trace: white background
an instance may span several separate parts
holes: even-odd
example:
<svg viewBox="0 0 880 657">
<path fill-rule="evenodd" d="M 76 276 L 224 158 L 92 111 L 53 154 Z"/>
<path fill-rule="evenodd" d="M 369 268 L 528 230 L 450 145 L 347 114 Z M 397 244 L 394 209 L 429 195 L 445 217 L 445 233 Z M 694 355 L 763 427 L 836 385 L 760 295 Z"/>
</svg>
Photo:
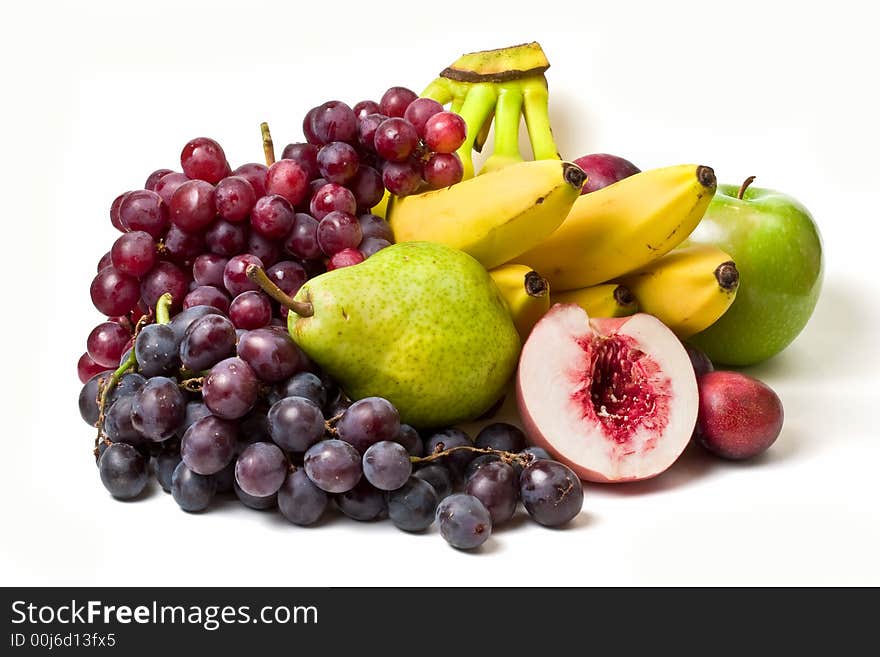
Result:
<svg viewBox="0 0 880 657">
<path fill-rule="evenodd" d="M 3 465 L 0 471 L 0 583 L 157 585 L 880 584 L 880 513 L 878 405 L 878 180 L 877 15 L 870 3 L 696 2 L 379 2 L 152 2 L 20 3 L 0 23 L 3 98 L 0 107 L 3 250 Z M 812 322 L 787 352 L 752 371 L 777 389 L 787 409 L 784 432 L 768 454 L 749 464 L 728 464 L 691 450 L 661 479 L 629 486 L 587 488 L 583 515 L 567 530 L 547 530 L 525 521 L 498 533 L 479 555 L 456 552 L 435 535 L 407 535 L 384 523 L 366 526 L 339 518 L 307 530 L 227 502 L 201 515 L 186 515 L 158 488 L 140 502 L 118 503 L 105 493 L 89 453 L 93 432 L 78 418 L 75 362 L 97 317 L 87 293 L 96 262 L 116 236 L 106 217 L 111 200 L 161 166 L 177 168 L 180 149 L 191 136 L 208 135 L 221 141 L 233 165 L 261 159 L 258 122 L 269 120 L 278 145 L 301 139 L 300 120 L 307 108 L 329 99 L 377 98 L 392 83 L 419 89 L 462 52 L 529 41 L 540 40 L 550 58 L 551 117 L 564 157 L 605 150 L 629 157 L 643 168 L 688 162 L 711 164 L 722 181 L 737 182 L 754 173 L 760 185 L 788 191 L 813 211 L 824 235 L 828 263 L 824 291 Z"/>
</svg>

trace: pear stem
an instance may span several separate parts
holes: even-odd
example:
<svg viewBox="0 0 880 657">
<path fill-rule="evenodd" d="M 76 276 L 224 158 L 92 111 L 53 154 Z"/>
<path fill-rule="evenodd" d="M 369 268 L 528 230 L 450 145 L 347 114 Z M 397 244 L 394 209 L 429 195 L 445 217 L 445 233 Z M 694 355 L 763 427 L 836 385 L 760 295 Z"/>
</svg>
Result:
<svg viewBox="0 0 880 657">
<path fill-rule="evenodd" d="M 738 192 L 737 198 L 741 200 L 743 199 L 745 193 L 749 186 L 753 183 L 757 176 L 749 176 L 742 184 Z"/>
<path fill-rule="evenodd" d="M 262 122 L 260 127 L 261 129 L 262 141 L 266 165 L 270 166 L 276 162 L 275 155 L 274 146 L 268 124 L 267 122 Z"/>
<path fill-rule="evenodd" d="M 297 301 L 288 295 L 269 279 L 265 272 L 261 267 L 252 264 L 247 267 L 246 272 L 247 277 L 261 288 L 266 294 L 286 308 L 301 317 L 310 317 L 314 315 L 314 308 L 312 303 L 301 301 Z"/>
</svg>

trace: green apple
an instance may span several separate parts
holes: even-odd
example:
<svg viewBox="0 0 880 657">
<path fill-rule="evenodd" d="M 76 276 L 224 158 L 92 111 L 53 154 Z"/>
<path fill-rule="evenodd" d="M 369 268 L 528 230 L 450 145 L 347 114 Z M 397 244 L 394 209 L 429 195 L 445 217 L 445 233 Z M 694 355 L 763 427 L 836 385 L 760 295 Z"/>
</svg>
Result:
<svg viewBox="0 0 880 657">
<path fill-rule="evenodd" d="M 816 304 L 821 288 L 823 268 L 822 243 L 817 226 L 807 209 L 793 198 L 771 190 L 750 187 L 752 177 L 741 186 L 720 185 L 702 221 L 689 238 L 690 243 L 713 244 L 732 255 L 740 275 L 740 286 L 734 303 L 715 324 L 688 340 L 705 351 L 714 362 L 743 367 L 763 361 L 780 352 L 793 341 L 805 326 Z"/>
</svg>

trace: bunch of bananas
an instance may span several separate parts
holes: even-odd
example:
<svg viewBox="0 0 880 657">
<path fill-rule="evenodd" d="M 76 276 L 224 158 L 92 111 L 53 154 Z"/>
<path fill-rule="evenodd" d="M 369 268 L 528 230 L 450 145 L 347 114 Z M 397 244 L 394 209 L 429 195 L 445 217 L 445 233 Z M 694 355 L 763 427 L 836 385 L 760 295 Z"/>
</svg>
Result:
<svg viewBox="0 0 880 657">
<path fill-rule="evenodd" d="M 622 317 L 640 310 L 657 316 L 683 339 L 712 325 L 733 302 L 740 279 L 732 259 L 717 247 L 678 248 L 700 221 L 717 189 L 714 172 L 707 166 L 679 165 L 641 172 L 598 191 L 580 195 L 587 175 L 577 166 L 559 159 L 549 123 L 545 72 L 550 65 L 537 42 L 530 44 L 465 55 L 433 81 L 422 94 L 452 106 L 467 122 L 468 138 L 458 152 L 465 166 L 465 181 L 448 188 L 390 200 L 386 215 L 398 242 L 423 240 L 443 243 L 469 253 L 488 269 L 505 298 L 523 339 L 552 303 L 576 303 L 595 317 Z M 471 152 L 482 149 L 492 122 L 495 126 L 495 147 L 476 178 Z M 524 161 L 518 147 L 520 115 L 523 114 L 536 160 Z"/>
</svg>

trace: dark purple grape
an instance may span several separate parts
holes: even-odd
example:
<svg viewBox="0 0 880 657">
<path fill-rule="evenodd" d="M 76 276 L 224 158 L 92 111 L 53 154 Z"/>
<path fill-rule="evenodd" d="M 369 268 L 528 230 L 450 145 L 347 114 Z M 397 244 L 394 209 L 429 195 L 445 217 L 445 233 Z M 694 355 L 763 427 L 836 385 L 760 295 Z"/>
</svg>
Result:
<svg viewBox="0 0 880 657">
<path fill-rule="evenodd" d="M 306 357 L 286 332 L 271 328 L 260 328 L 249 332 L 239 340 L 237 351 L 240 358 L 248 364 L 259 379 L 268 383 L 276 383 L 284 380 L 307 367 Z"/>
<path fill-rule="evenodd" d="M 385 121 L 388 117 L 379 113 L 372 113 L 359 119 L 357 128 L 358 136 L 358 141 L 361 146 L 371 152 L 375 152 L 375 147 L 374 142 L 376 130 L 381 123 Z"/>
<path fill-rule="evenodd" d="M 321 176 L 331 183 L 344 184 L 348 183 L 358 171 L 359 165 L 359 156 L 352 146 L 344 142 L 331 142 L 322 147 L 318 154 L 317 160 Z"/>
<path fill-rule="evenodd" d="M 326 404 L 327 398 L 327 392 L 322 381 L 312 372 L 303 371 L 295 374 L 285 381 L 276 385 L 269 394 L 269 403 L 273 403 L 288 397 L 305 397 L 322 409 Z"/>
<path fill-rule="evenodd" d="M 111 404 L 122 397 L 129 396 L 134 394 L 143 387 L 147 380 L 145 377 L 138 373 L 130 372 L 121 376 L 114 388 L 108 392 L 107 401 L 107 405 Z"/>
<path fill-rule="evenodd" d="M 409 160 L 404 162 L 388 162 L 384 164 L 382 169 L 383 183 L 386 188 L 389 192 L 398 196 L 404 196 L 416 193 L 422 184 L 421 167 L 416 163 Z"/>
<path fill-rule="evenodd" d="M 253 209 L 250 220 L 253 230 L 263 236 L 273 240 L 282 238 L 288 234 L 293 227 L 294 217 L 294 211 L 289 201 L 284 196 L 273 194 L 259 199 Z"/>
<path fill-rule="evenodd" d="M 99 406 L 98 402 L 99 384 L 102 380 L 106 383 L 114 372 L 111 370 L 104 370 L 92 376 L 82 387 L 79 396 L 79 408 L 81 416 L 88 425 L 94 427 L 99 417 Z"/>
<path fill-rule="evenodd" d="M 162 168 L 152 172 L 147 178 L 144 185 L 144 189 L 154 191 L 156 185 L 161 178 L 168 174 L 173 173 L 172 169 Z"/>
<path fill-rule="evenodd" d="M 214 286 L 208 285 L 200 285 L 188 293 L 184 299 L 183 308 L 186 309 L 197 306 L 211 306 L 217 309 L 222 313 L 228 313 L 230 306 L 230 300 L 226 293 Z"/>
<path fill-rule="evenodd" d="M 469 480 L 478 469 L 489 463 L 500 461 L 500 457 L 496 454 L 479 454 L 468 464 L 464 472 L 464 477 L 465 481 Z"/>
<path fill-rule="evenodd" d="M 141 294 L 137 278 L 121 274 L 112 265 L 104 268 L 96 275 L 91 284 L 90 289 L 91 300 L 98 311 L 107 316 L 118 316 L 127 314 L 135 307 Z"/>
<path fill-rule="evenodd" d="M 264 164 L 256 163 L 247 163 L 236 168 L 231 175 L 243 177 L 251 184 L 256 198 L 264 196 L 266 192 L 266 176 L 268 169 Z"/>
<path fill-rule="evenodd" d="M 147 460 L 135 447 L 126 443 L 113 443 L 107 447 L 99 459 L 98 464 L 101 481 L 107 490 L 118 499 L 132 499 L 142 492 L 148 482 Z"/>
<path fill-rule="evenodd" d="M 235 485 L 235 459 L 233 459 L 222 469 L 213 475 L 215 481 L 217 493 L 232 493 Z"/>
<path fill-rule="evenodd" d="M 279 242 L 266 237 L 260 234 L 255 231 L 251 231 L 248 238 L 247 252 L 257 257 L 263 262 L 265 267 L 269 267 L 278 261 L 281 251 Z"/>
<path fill-rule="evenodd" d="M 304 452 L 323 438 L 325 427 L 325 420 L 320 408 L 312 401 L 303 397 L 286 397 L 273 404 L 268 413 L 268 421 L 269 433 L 273 441 L 286 451 Z"/>
<path fill-rule="evenodd" d="M 342 493 L 354 487 L 362 476 L 361 455 L 349 444 L 341 440 L 332 439 L 319 442 L 308 449 L 304 458 L 304 468 L 309 477 L 318 487 L 327 492 L 334 493 Z"/>
<path fill-rule="evenodd" d="M 309 191 L 309 183 L 310 179 L 306 170 L 298 163 L 292 160 L 282 160 L 277 161 L 269 167 L 266 178 L 266 194 L 271 195 L 279 195 L 283 197 L 293 206 L 299 205 L 306 197 Z"/>
<path fill-rule="evenodd" d="M 387 491 L 394 490 L 404 485 L 412 473 L 412 463 L 406 449 L 398 443 L 386 440 L 375 443 L 368 448 L 364 454 L 362 460 L 364 477 L 376 488 Z"/>
<path fill-rule="evenodd" d="M 359 521 L 368 521 L 376 519 L 386 508 L 384 493 L 371 485 L 363 478 L 353 489 L 337 495 L 334 498 L 339 509 L 347 516 Z"/>
<path fill-rule="evenodd" d="M 424 444 L 420 435 L 415 428 L 407 424 L 400 424 L 399 429 L 393 440 L 403 446 L 407 451 L 409 455 L 419 457 L 424 455 Z"/>
<path fill-rule="evenodd" d="M 198 256 L 193 262 L 192 271 L 195 282 L 199 285 L 208 285 L 218 287 L 223 287 L 223 272 L 228 261 L 228 259 L 220 255 L 212 253 L 206 253 Z"/>
<path fill-rule="evenodd" d="M 236 345 L 235 327 L 229 318 L 219 315 L 207 315 L 193 322 L 187 330 L 180 345 L 180 360 L 185 368 L 192 371 L 198 371 L 207 369 L 235 353 Z"/>
<path fill-rule="evenodd" d="M 379 112 L 379 104 L 371 100 L 364 100 L 359 102 L 352 108 L 355 115 L 358 120 L 362 119 L 364 116 Z"/>
<path fill-rule="evenodd" d="M 357 209 L 357 202 L 355 196 L 349 189 L 335 183 L 326 183 L 317 190 L 312 196 L 310 203 L 310 214 L 319 221 L 331 212 L 336 211 L 354 214 Z"/>
<path fill-rule="evenodd" d="M 497 422 L 485 426 L 478 434 L 475 440 L 476 447 L 483 448 L 489 448 L 502 451 L 513 452 L 519 452 L 526 447 L 526 439 L 524 434 L 521 429 L 508 423 L 501 422 Z"/>
<path fill-rule="evenodd" d="M 291 231 L 284 241 L 284 247 L 287 252 L 296 257 L 304 259 L 310 259 L 320 257 L 321 251 L 317 239 L 317 233 L 318 221 L 308 214 L 302 213 L 296 213 Z"/>
<path fill-rule="evenodd" d="M 425 480 L 415 477 L 411 477 L 400 489 L 386 493 L 386 500 L 389 517 L 394 525 L 403 530 L 413 532 L 424 531 L 433 523 L 436 509 L 439 501 L 438 495 L 434 488 Z"/>
<path fill-rule="evenodd" d="M 237 425 L 233 422 L 209 415 L 196 421 L 187 429 L 182 438 L 180 451 L 182 459 L 188 468 L 199 474 L 210 475 L 217 473 L 232 461 L 237 439 Z"/>
<path fill-rule="evenodd" d="M 369 166 L 361 166 L 358 171 L 351 180 L 347 183 L 349 188 L 355 197 L 357 208 L 361 210 L 367 210 L 377 205 L 381 200 L 385 191 L 381 174 L 375 169 Z"/>
<path fill-rule="evenodd" d="M 337 211 L 333 211 L 325 216 L 319 223 L 317 231 L 318 242 L 325 255 L 331 256 L 345 249 L 354 249 L 360 244 L 362 237 L 360 226 L 357 219 L 353 214 Z"/>
<path fill-rule="evenodd" d="M 185 463 L 181 462 L 176 467 L 172 475 L 171 493 L 174 500 L 182 510 L 189 512 L 197 512 L 205 510 L 210 504 L 216 491 L 216 483 L 213 477 L 198 474 L 187 467 Z"/>
<path fill-rule="evenodd" d="M 427 439 L 425 445 L 425 454 L 431 454 L 438 451 L 464 446 L 473 446 L 473 443 L 468 435 L 461 430 L 450 428 L 434 434 Z M 477 454 L 470 450 L 458 450 L 440 460 L 443 464 L 447 465 L 456 476 L 461 476 L 470 462 Z"/>
<path fill-rule="evenodd" d="M 183 184 L 189 180 L 184 173 L 172 172 L 162 177 L 156 184 L 154 190 L 160 197 L 167 207 L 170 203 L 175 191 Z"/>
<path fill-rule="evenodd" d="M 373 237 L 382 239 L 393 242 L 393 233 L 390 226 L 386 220 L 374 214 L 367 213 L 359 216 L 358 221 L 361 227 L 362 236 L 365 239 Z"/>
<path fill-rule="evenodd" d="M 169 224 L 169 212 L 168 207 L 157 192 L 145 190 L 137 190 L 127 194 L 119 206 L 119 220 L 128 231 L 145 231 L 154 238 L 158 238 L 163 235 Z"/>
<path fill-rule="evenodd" d="M 443 538 L 452 546 L 461 549 L 473 549 L 483 544 L 491 536 L 492 528 L 492 521 L 489 512 L 479 499 L 471 495 L 465 494 L 455 494 L 446 498 L 439 503 L 436 514 L 439 529 Z"/>
<path fill-rule="evenodd" d="M 443 499 L 452 493 L 454 489 L 454 483 L 453 478 L 448 469 L 441 465 L 434 463 L 428 463 L 413 473 L 413 476 L 428 482 L 435 490 L 439 499 Z"/>
<path fill-rule="evenodd" d="M 328 501 L 328 495 L 313 483 L 303 470 L 298 470 L 289 473 L 277 493 L 277 504 L 282 515 L 292 523 L 303 526 L 307 526 L 317 522 L 327 507 Z"/>
<path fill-rule="evenodd" d="M 423 137 L 425 125 L 428 119 L 432 116 L 443 111 L 443 106 L 435 100 L 430 98 L 416 98 L 405 110 L 404 117 L 415 129 L 419 137 Z"/>
<path fill-rule="evenodd" d="M 186 406 L 184 419 L 177 431 L 178 437 L 182 437 L 188 428 L 197 421 L 203 418 L 211 415 L 210 411 L 204 403 L 199 401 L 189 401 Z"/>
<path fill-rule="evenodd" d="M 225 178 L 218 183 L 215 190 L 215 205 L 217 214 L 226 220 L 235 223 L 244 221 L 251 212 L 257 199 L 253 186 L 247 179 L 241 176 L 231 176 Z"/>
<path fill-rule="evenodd" d="M 188 281 L 186 276 L 180 268 L 169 262 L 159 261 L 147 275 L 141 279 L 140 288 L 140 295 L 146 305 L 151 308 L 155 307 L 160 296 L 166 292 L 170 294 L 172 298 L 171 309 L 176 310 L 182 307 L 182 302 L 188 291 Z"/>
<path fill-rule="evenodd" d="M 287 476 L 288 468 L 288 463 L 284 454 L 279 447 L 271 443 L 265 442 L 258 442 L 250 445 L 240 454 L 236 462 L 235 474 L 236 482 L 243 492 L 255 497 L 265 497 L 276 494 Z"/>
<path fill-rule="evenodd" d="M 378 238 L 371 237 L 363 240 L 359 246 L 359 250 L 365 259 L 374 255 L 383 249 L 391 245 L 391 243 L 386 240 Z"/>
<path fill-rule="evenodd" d="M 239 424 L 240 430 L 239 441 L 237 447 L 237 453 L 241 453 L 247 446 L 256 442 L 268 442 L 271 440 L 268 429 L 268 418 L 266 412 L 261 409 L 251 412 L 241 419 Z"/>
<path fill-rule="evenodd" d="M 180 453 L 178 449 L 168 449 L 161 452 L 155 459 L 155 476 L 160 485 L 165 492 L 171 492 L 172 486 L 172 480 L 174 471 L 181 461 Z"/>
<path fill-rule="evenodd" d="M 415 128 L 409 122 L 402 118 L 388 118 L 377 127 L 374 136 L 374 147 L 379 157 L 389 162 L 405 162 L 415 152 L 419 144 L 419 138 Z"/>
<path fill-rule="evenodd" d="M 382 441 L 394 440 L 400 430 L 400 419 L 397 409 L 388 401 L 379 397 L 369 397 L 354 402 L 345 412 L 336 427 L 339 438 L 355 447 L 361 455 L 373 444 Z"/>
<path fill-rule="evenodd" d="M 246 270 L 249 265 L 253 264 L 261 268 L 265 268 L 263 262 L 258 258 L 251 254 L 243 254 L 232 257 L 229 261 L 225 269 L 223 278 L 225 287 L 233 297 L 250 290 L 259 290 L 259 286 L 248 278 L 246 274 Z"/>
<path fill-rule="evenodd" d="M 179 343 L 172 328 L 166 324 L 151 324 L 143 327 L 136 339 L 134 349 L 140 372 L 146 377 L 151 377 L 170 374 L 176 370 L 179 364 L 178 349 Z"/>
<path fill-rule="evenodd" d="M 165 256 L 179 263 L 189 263 L 205 250 L 205 240 L 202 234 L 187 233 L 175 225 L 171 225 L 168 230 L 164 238 L 165 252 Z"/>
<path fill-rule="evenodd" d="M 277 506 L 277 495 L 276 493 L 263 497 L 252 496 L 244 492 L 235 481 L 233 489 L 236 495 L 241 502 L 246 506 L 252 509 L 262 511 L 272 509 Z"/>
<path fill-rule="evenodd" d="M 272 318 L 272 307 L 269 299 L 263 292 L 249 291 L 236 296 L 230 304 L 228 314 L 230 319 L 237 329 L 254 330 L 268 325 Z"/>
<path fill-rule="evenodd" d="M 166 377 L 158 376 L 149 379 L 139 391 L 135 393 L 131 411 L 132 426 L 148 439 L 157 442 L 163 441 L 173 436 L 185 417 L 186 400 L 175 380 Z"/>
<path fill-rule="evenodd" d="M 518 474 L 512 465 L 500 461 L 494 461 L 483 465 L 468 479 L 465 491 L 480 500 L 489 512 L 494 526 L 499 525 L 510 520 L 515 512 L 519 493 L 519 487 Z"/>
<path fill-rule="evenodd" d="M 329 101 L 310 111 L 308 132 L 304 129 L 305 135 L 310 143 L 325 144 L 336 141 L 353 142 L 356 136 L 356 116 L 350 107 L 341 101 Z"/>
<path fill-rule="evenodd" d="M 520 451 L 520 455 L 528 455 L 531 459 L 536 460 L 540 459 L 547 460 L 553 460 L 553 458 L 544 448 L 532 446 L 530 446 Z"/>
<path fill-rule="evenodd" d="M 111 250 L 111 261 L 116 270 L 123 274 L 139 278 L 148 272 L 156 262 L 156 245 L 153 237 L 145 231 L 134 231 L 121 235 L 114 243 Z"/>
<path fill-rule="evenodd" d="M 206 247 L 214 254 L 227 257 L 231 257 L 241 253 L 246 249 L 248 241 L 248 223 L 232 223 L 218 218 L 204 234 Z"/>
<path fill-rule="evenodd" d="M 282 159 L 289 159 L 294 161 L 301 166 L 306 173 L 309 180 L 316 179 L 319 175 L 317 158 L 319 147 L 309 143 L 291 143 L 284 148 L 282 154 Z"/>
<path fill-rule="evenodd" d="M 175 334 L 178 343 L 182 340 L 189 327 L 197 320 L 207 315 L 217 315 L 221 314 L 219 310 L 212 306 L 193 306 L 182 311 L 173 317 L 168 325 L 171 327 Z"/>
<path fill-rule="evenodd" d="M 581 482 L 572 470 L 563 464 L 555 461 L 539 459 L 524 469 L 520 477 L 520 496 L 526 509 L 533 519 L 543 525 L 553 527 L 560 526 L 568 522 L 581 512 L 583 501 L 583 487 Z"/>
<path fill-rule="evenodd" d="M 105 415 L 103 429 L 106 436 L 111 442 L 116 443 L 122 442 L 130 444 L 136 447 L 143 445 L 148 441 L 133 426 L 131 420 L 131 409 L 134 395 L 127 395 L 116 400 L 109 408 Z"/>
<path fill-rule="evenodd" d="M 185 232 L 194 233 L 200 233 L 209 227 L 216 217 L 215 194 L 214 186 L 202 180 L 190 180 L 179 187 L 173 194 L 169 207 L 171 222 Z"/>
<path fill-rule="evenodd" d="M 418 97 L 414 92 L 404 87 L 396 86 L 388 89 L 383 95 L 379 104 L 380 108 L 380 112 L 390 117 L 403 117 L 410 104 L 415 101 Z"/>
<path fill-rule="evenodd" d="M 190 179 L 197 179 L 208 182 L 213 185 L 229 174 L 229 166 L 223 149 L 215 140 L 205 137 L 200 137 L 189 141 L 184 147 L 181 154 L 181 163 L 183 171 Z"/>
<path fill-rule="evenodd" d="M 247 414 L 255 406 L 259 393 L 259 381 L 250 366 L 240 358 L 234 357 L 218 362 L 212 369 L 204 381 L 202 389 L 203 400 L 213 414 L 224 419 L 237 419 Z M 245 487 L 246 493 L 250 491 Z"/>
</svg>

